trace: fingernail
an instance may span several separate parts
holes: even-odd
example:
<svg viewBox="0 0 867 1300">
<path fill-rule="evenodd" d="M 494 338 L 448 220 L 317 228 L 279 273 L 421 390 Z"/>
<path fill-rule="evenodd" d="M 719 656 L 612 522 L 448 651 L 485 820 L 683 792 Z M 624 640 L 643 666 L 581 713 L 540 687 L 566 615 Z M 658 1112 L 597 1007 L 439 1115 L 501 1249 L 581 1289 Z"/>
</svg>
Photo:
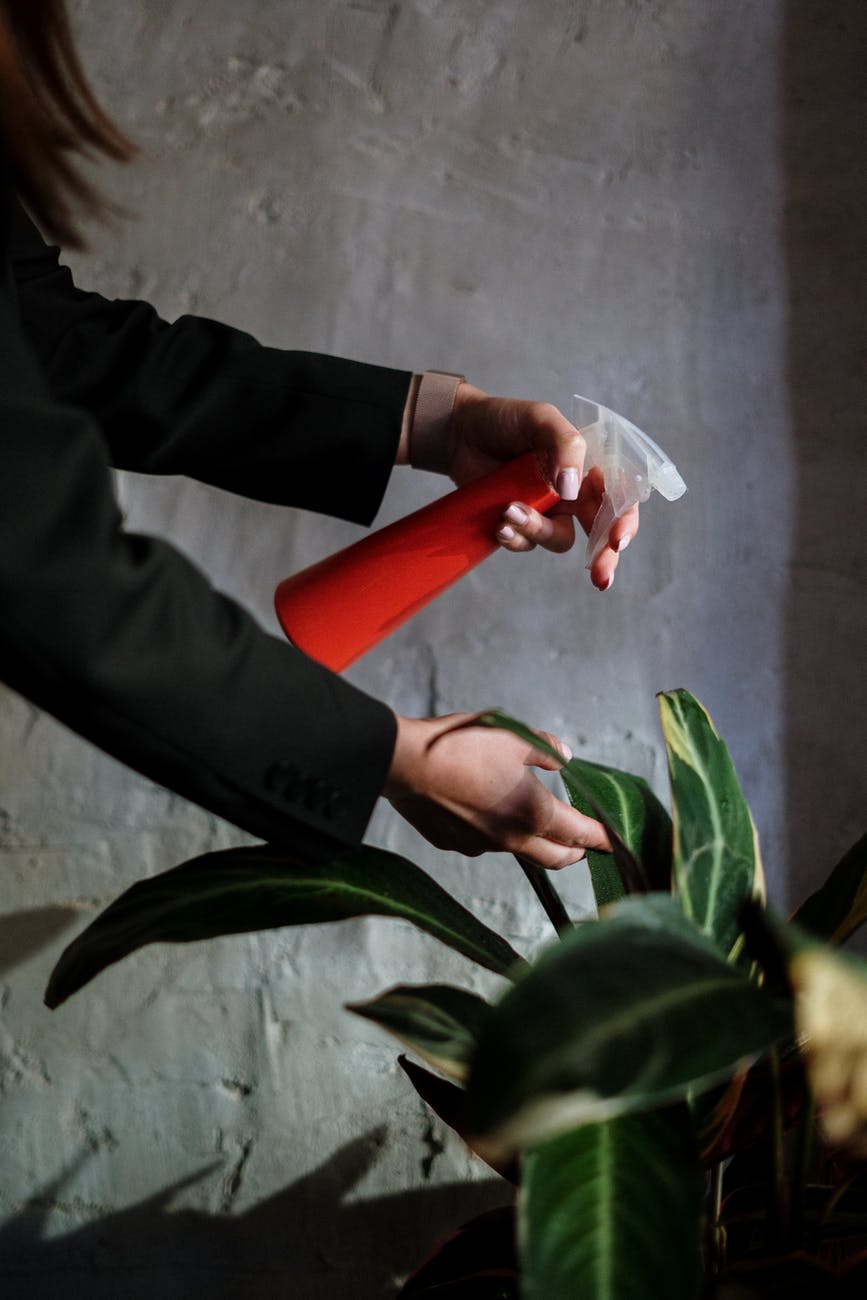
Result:
<svg viewBox="0 0 867 1300">
<path fill-rule="evenodd" d="M 515 524 L 522 525 L 528 521 L 529 517 L 528 511 L 521 505 L 512 503 L 504 512 L 504 517 L 508 519 Z"/>
<path fill-rule="evenodd" d="M 573 756 L 573 752 L 571 748 L 568 744 L 561 742 L 560 744 L 560 748 L 566 762 L 570 762 Z"/>
<path fill-rule="evenodd" d="M 579 492 L 579 477 L 577 469 L 570 467 L 561 470 L 557 476 L 556 489 L 561 499 L 568 501 L 576 500 Z"/>
<path fill-rule="evenodd" d="M 497 536 L 504 541 L 511 541 L 516 536 L 514 529 L 508 525 L 504 525 L 497 529 Z"/>
<path fill-rule="evenodd" d="M 598 589 L 603 592 L 609 590 L 613 583 L 613 575 L 611 575 L 604 584 L 600 587 Z"/>
<path fill-rule="evenodd" d="M 626 534 L 620 539 L 615 549 L 618 554 L 626 550 L 632 539 L 631 535 Z"/>
</svg>

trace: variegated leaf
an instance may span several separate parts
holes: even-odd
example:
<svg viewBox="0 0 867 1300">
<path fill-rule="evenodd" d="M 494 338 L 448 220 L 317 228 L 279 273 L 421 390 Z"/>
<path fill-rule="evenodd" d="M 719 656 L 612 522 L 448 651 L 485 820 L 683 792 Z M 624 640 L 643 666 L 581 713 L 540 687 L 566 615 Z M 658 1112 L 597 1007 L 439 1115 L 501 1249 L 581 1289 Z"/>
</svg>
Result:
<svg viewBox="0 0 867 1300">
<path fill-rule="evenodd" d="M 674 873 L 676 888 L 687 915 L 716 942 L 730 961 L 738 958 L 744 946 L 739 916 L 744 903 L 750 897 L 764 898 L 764 880 L 757 836 L 751 813 L 742 793 L 728 750 L 703 707 L 685 690 L 664 693 L 658 697 L 671 781 L 674 827 Z"/>
<path fill-rule="evenodd" d="M 483 999 L 465 990 L 447 985 L 397 986 L 368 1002 L 347 1004 L 347 1009 L 383 1027 L 437 1069 L 451 1078 L 461 1081 L 465 1078 L 468 1060 L 475 1047 L 479 1029 L 490 1006 Z"/>
<path fill-rule="evenodd" d="M 523 1264 L 523 1300 L 694 1300 L 699 1290 L 703 1179 L 687 1108 L 682 1105 L 643 1115 L 632 1115 L 579 1127 L 533 1150 L 525 1159 L 519 1207 L 519 1245 Z"/>
</svg>

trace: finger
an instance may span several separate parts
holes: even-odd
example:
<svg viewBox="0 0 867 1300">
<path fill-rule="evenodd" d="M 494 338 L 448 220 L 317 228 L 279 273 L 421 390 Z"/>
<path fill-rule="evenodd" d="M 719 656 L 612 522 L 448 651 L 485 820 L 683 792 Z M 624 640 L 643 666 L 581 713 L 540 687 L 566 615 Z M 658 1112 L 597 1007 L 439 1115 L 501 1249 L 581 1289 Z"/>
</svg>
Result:
<svg viewBox="0 0 867 1300">
<path fill-rule="evenodd" d="M 571 848 L 592 849 L 611 852 L 611 844 L 607 833 L 602 823 L 581 813 L 570 805 L 550 794 L 549 823 L 545 831 L 545 838 L 558 845 Z"/>
<path fill-rule="evenodd" d="M 586 855 L 584 849 L 579 847 L 565 847 L 540 837 L 535 837 L 523 843 L 518 851 L 521 857 L 529 860 L 535 865 L 548 870 L 560 870 L 581 861 Z"/>
<path fill-rule="evenodd" d="M 589 535 L 594 521 L 603 500 L 605 488 L 604 475 L 601 469 L 597 466 L 592 466 L 582 483 L 580 492 L 574 508 L 574 512 L 584 532 Z"/>
<path fill-rule="evenodd" d="M 602 592 L 611 588 L 619 561 L 619 557 L 627 547 L 638 530 L 638 506 L 631 508 L 612 525 L 607 544 L 595 559 L 590 571 L 591 582 Z"/>
<path fill-rule="evenodd" d="M 529 427 L 531 445 L 535 449 L 546 453 L 550 477 L 562 499 L 567 500 L 577 500 L 582 479 L 586 445 L 585 440 L 572 423 L 553 404 L 533 402 L 528 406 L 525 417 Z"/>
<path fill-rule="evenodd" d="M 539 545 L 550 551 L 560 553 L 568 551 L 574 543 L 574 527 L 571 512 L 548 517 L 521 502 L 514 502 L 509 505 L 504 513 L 503 522 L 497 534 L 499 541 L 505 529 L 510 530 L 510 535 L 506 540 L 520 538 L 534 546 Z"/>
<path fill-rule="evenodd" d="M 548 870 L 558 870 L 581 860 L 589 849 L 610 852 L 611 847 L 605 828 L 597 821 L 582 814 L 548 793 L 547 817 L 548 823 L 544 833 L 529 836 L 518 849 L 512 849 Z"/>
<path fill-rule="evenodd" d="M 536 549 L 536 543 L 523 536 L 511 523 L 503 522 L 496 530 L 496 539 L 501 547 L 514 553 L 524 553 Z"/>
<path fill-rule="evenodd" d="M 558 752 L 562 756 L 559 761 L 549 754 L 541 750 L 529 749 L 524 760 L 526 766 L 538 767 L 548 771 L 557 771 L 573 757 L 573 751 L 564 741 L 545 731 L 537 730 L 536 733 L 540 739 Z"/>
<path fill-rule="evenodd" d="M 605 488 L 604 476 L 598 466 L 592 466 L 582 484 L 580 495 L 571 511 L 578 519 L 584 531 L 589 535 L 604 496 Z M 612 524 L 608 539 L 613 543 L 619 543 L 624 538 L 632 539 L 638 531 L 639 521 L 639 508 L 636 504 L 630 508 Z M 554 510 L 560 510 L 562 506 L 556 506 Z M 619 550 L 626 549 L 621 543 Z M 617 550 L 617 544 L 612 547 Z"/>
<path fill-rule="evenodd" d="M 606 547 L 594 561 L 589 572 L 592 585 L 601 592 L 608 591 L 613 584 L 618 562 L 617 555 Z"/>
<path fill-rule="evenodd" d="M 611 549 L 619 555 L 626 549 L 637 533 L 639 528 L 639 509 L 636 504 L 618 518 L 612 526 L 609 535 L 608 543 Z"/>
</svg>

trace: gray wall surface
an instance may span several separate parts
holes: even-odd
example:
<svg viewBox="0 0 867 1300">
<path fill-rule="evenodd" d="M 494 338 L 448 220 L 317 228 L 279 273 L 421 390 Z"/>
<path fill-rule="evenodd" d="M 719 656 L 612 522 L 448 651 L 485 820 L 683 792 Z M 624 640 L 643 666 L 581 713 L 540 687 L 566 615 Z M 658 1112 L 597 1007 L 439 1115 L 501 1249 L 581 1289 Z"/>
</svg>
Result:
<svg viewBox="0 0 867 1300">
<path fill-rule="evenodd" d="M 190 311 L 225 319 L 272 345 L 320 350 L 407 368 L 459 369 L 489 391 L 568 404 L 574 390 L 598 397 L 642 425 L 672 453 L 690 488 L 676 506 L 654 498 L 609 594 L 590 588 L 579 555 L 496 556 L 349 672 L 353 680 L 407 714 L 499 705 L 566 738 L 580 754 L 643 773 L 665 797 L 665 769 L 653 693 L 685 685 L 703 701 L 729 745 L 759 828 L 771 896 L 783 909 L 816 883 L 864 828 L 865 493 L 862 384 L 865 306 L 864 69 L 867 11 L 857 0 L 393 0 L 138 0 L 78 0 L 73 6 L 87 66 L 102 97 L 145 150 L 140 162 L 104 182 L 134 215 L 71 261 L 82 286 L 151 300 L 169 319 Z M 0 699 L 0 1280 L 5 1297 L 297 1297 L 313 1300 L 383 1297 L 444 1231 L 504 1194 L 427 1113 L 397 1068 L 393 1043 L 341 1008 L 398 982 L 450 981 L 489 989 L 473 968 L 405 925 L 371 921 L 143 950 L 53 1014 L 40 1001 L 47 975 L 65 941 L 127 884 L 199 852 L 243 841 L 236 830 L 133 775 L 6 690 Z M 257 505 L 191 483 L 124 478 L 118 485 L 131 526 L 164 533 L 275 631 L 270 598 L 279 579 L 360 534 L 354 526 Z M 510 858 L 463 859 L 434 851 L 382 806 L 368 837 L 417 861 L 527 953 L 547 936 L 534 899 Z M 398 517 L 444 490 L 442 479 L 396 470 L 380 521 Z M 579 915 L 592 905 L 579 867 L 559 878 Z"/>
</svg>

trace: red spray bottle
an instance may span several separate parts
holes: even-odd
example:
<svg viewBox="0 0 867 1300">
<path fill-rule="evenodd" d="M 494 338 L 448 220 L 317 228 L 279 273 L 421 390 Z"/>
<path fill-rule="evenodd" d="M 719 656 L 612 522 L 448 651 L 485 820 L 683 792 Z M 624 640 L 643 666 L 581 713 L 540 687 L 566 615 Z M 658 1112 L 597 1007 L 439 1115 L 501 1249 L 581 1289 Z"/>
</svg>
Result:
<svg viewBox="0 0 867 1300">
<path fill-rule="evenodd" d="M 505 508 L 513 501 L 521 501 L 544 513 L 560 500 L 535 453 L 529 452 L 329 557 L 280 582 L 275 594 L 276 613 L 283 630 L 294 645 L 333 671 L 342 671 L 497 549 L 495 530 Z"/>
</svg>

